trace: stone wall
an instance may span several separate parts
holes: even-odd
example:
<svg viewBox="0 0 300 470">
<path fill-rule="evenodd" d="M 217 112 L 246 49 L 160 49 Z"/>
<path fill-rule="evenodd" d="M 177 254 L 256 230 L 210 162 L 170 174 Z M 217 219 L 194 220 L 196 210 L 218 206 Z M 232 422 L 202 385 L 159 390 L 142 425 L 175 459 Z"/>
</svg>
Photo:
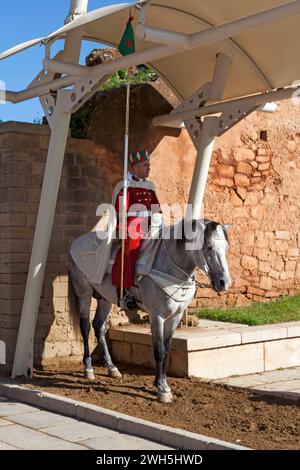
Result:
<svg viewBox="0 0 300 470">
<path fill-rule="evenodd" d="M 205 217 L 225 223 L 233 223 L 230 239 L 229 265 L 234 282 L 230 292 L 220 295 L 207 288 L 198 291 L 193 307 L 241 305 L 254 301 L 267 301 L 283 295 L 299 292 L 300 270 L 299 250 L 300 246 L 300 119 L 298 109 L 284 102 L 274 116 L 253 114 L 221 138 L 217 139 L 205 199 Z M 69 139 L 66 152 L 39 316 L 35 347 L 36 361 L 57 357 L 81 355 L 81 340 L 75 334 L 69 318 L 67 302 L 67 281 L 65 264 L 68 250 L 73 239 L 92 229 L 98 220 L 95 216 L 97 205 L 110 201 L 113 187 L 122 176 L 122 160 L 125 89 L 108 93 L 100 93 L 88 103 L 90 113 L 85 140 Z M 0 123 L 0 338 L 7 343 L 9 365 L 12 361 L 24 292 L 49 138 L 49 127 L 20 123 Z M 150 118 L 170 111 L 170 106 L 150 84 L 133 88 L 131 147 L 147 146 L 152 153 L 151 178 L 156 184 L 161 203 L 186 203 L 195 159 L 195 150 L 186 132 L 152 127 Z M 124 315 L 115 321 L 127 322 Z"/>
<path fill-rule="evenodd" d="M 241 305 L 256 301 L 267 301 L 285 295 L 291 295 L 300 292 L 300 184 L 300 114 L 299 109 L 292 103 L 284 102 L 279 105 L 277 113 L 270 115 L 255 113 L 230 131 L 216 142 L 205 199 L 205 217 L 219 220 L 225 223 L 233 223 L 233 228 L 230 234 L 230 242 L 229 264 L 234 282 L 231 290 L 225 295 L 218 295 L 210 290 L 199 292 L 194 305 L 223 306 Z"/>
</svg>

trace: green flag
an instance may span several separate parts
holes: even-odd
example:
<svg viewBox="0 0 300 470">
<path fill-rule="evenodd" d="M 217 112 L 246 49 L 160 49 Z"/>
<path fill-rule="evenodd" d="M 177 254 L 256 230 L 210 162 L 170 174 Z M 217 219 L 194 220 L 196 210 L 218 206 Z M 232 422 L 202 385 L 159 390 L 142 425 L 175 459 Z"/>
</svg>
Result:
<svg viewBox="0 0 300 470">
<path fill-rule="evenodd" d="M 133 27 L 132 25 L 133 17 L 130 17 L 128 21 L 122 38 L 120 43 L 118 47 L 119 52 L 124 56 L 131 54 L 135 52 L 135 40 Z"/>
</svg>

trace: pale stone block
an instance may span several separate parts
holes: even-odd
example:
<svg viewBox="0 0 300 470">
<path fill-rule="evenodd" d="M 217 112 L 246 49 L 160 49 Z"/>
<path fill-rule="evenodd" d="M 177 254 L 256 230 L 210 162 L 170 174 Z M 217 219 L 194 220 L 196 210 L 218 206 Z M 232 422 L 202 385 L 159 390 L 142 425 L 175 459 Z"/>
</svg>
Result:
<svg viewBox="0 0 300 470">
<path fill-rule="evenodd" d="M 287 339 L 285 340 L 268 342 L 264 344 L 265 354 L 265 371 L 274 370 L 280 368 L 284 368 L 296 366 L 300 366 L 300 337 L 295 339 Z"/>
<path fill-rule="evenodd" d="M 281 327 L 283 327 L 287 329 L 287 337 L 289 338 L 296 337 L 300 336 L 300 321 L 297 321 L 293 322 L 285 322 L 276 324 L 276 326 Z"/>
<path fill-rule="evenodd" d="M 299 380 L 295 379 L 296 380 L 285 381 L 279 382 L 275 382 L 263 384 L 259 385 L 254 388 L 261 391 L 267 391 L 282 392 L 280 391 L 286 392 L 298 390 L 300 386 L 300 378 Z"/>
<path fill-rule="evenodd" d="M 117 428 L 120 433 L 125 433 L 138 436 L 142 438 L 154 440 L 158 442 L 162 442 L 161 437 L 162 439 L 162 429 L 164 426 L 155 423 L 151 423 L 145 420 L 131 416 L 127 418 L 124 414 L 118 419 Z"/>
<path fill-rule="evenodd" d="M 250 450 L 250 449 L 236 444 L 230 443 L 228 443 L 224 441 L 216 440 L 218 439 L 209 438 L 208 449 L 209 450 Z"/>
<path fill-rule="evenodd" d="M 271 326 L 258 326 L 250 327 L 245 331 L 241 333 L 242 339 L 242 344 L 252 343 L 257 342 L 268 341 L 282 338 L 286 338 L 287 336 L 286 328 L 282 327 L 282 328 L 275 326 L 269 325 Z"/>
<path fill-rule="evenodd" d="M 141 450 L 170 450 L 173 448 L 164 446 L 155 442 L 148 441 L 137 437 L 129 436 L 123 434 L 115 433 L 115 436 L 91 439 L 81 442 L 86 446 L 92 449 L 99 450 Z"/>
<path fill-rule="evenodd" d="M 34 412 L 36 411 L 36 409 L 24 404 L 11 401 L 7 402 L 1 402 L 0 405 L 0 416 L 4 417 L 4 416 L 8 417 L 19 413 Z"/>
<path fill-rule="evenodd" d="M 300 369 L 298 368 L 287 368 L 289 369 L 284 369 L 264 372 L 263 374 L 256 374 L 251 376 L 251 377 L 256 378 L 263 384 L 264 383 L 281 382 L 285 382 L 290 380 L 297 379 L 300 377 Z"/>
<path fill-rule="evenodd" d="M 182 441 L 182 449 L 189 450 L 207 450 L 208 444 L 210 440 L 210 438 L 206 436 L 186 431 L 184 431 L 184 433 Z"/>
<path fill-rule="evenodd" d="M 100 438 L 104 436 L 111 436 L 115 435 L 114 431 L 91 424 L 84 422 L 79 422 L 73 419 L 73 423 L 69 424 L 64 424 L 57 426 L 48 427 L 43 429 L 43 432 L 59 438 L 73 442 L 76 442 L 88 439 L 95 438 Z"/>
<path fill-rule="evenodd" d="M 196 351 L 201 350 L 212 349 L 220 347 L 236 345 L 241 344 L 241 336 L 239 332 L 235 332 L 223 330 L 219 330 L 218 332 L 214 331 L 206 331 L 198 333 L 196 337 L 187 339 L 187 351 Z"/>
<path fill-rule="evenodd" d="M 250 375 L 238 377 L 233 377 L 222 379 L 217 380 L 216 383 L 220 383 L 228 385 L 235 387 L 244 388 L 248 388 L 252 387 L 254 388 L 262 384 L 262 382 L 258 377 L 258 375 L 254 374 L 255 375 Z"/>
<path fill-rule="evenodd" d="M 16 446 L 21 449 L 26 450 L 75 450 L 86 449 L 85 447 L 74 444 L 67 442 L 37 431 L 22 426 L 16 425 L 11 425 L 0 428 L 0 440 L 10 445 Z"/>
<path fill-rule="evenodd" d="M 57 414 L 45 411 L 36 411 L 34 412 L 14 415 L 9 418 L 13 422 L 35 429 L 45 428 L 51 426 L 76 422 L 75 420 L 69 417 L 64 416 Z"/>
<path fill-rule="evenodd" d="M 189 376 L 193 376 L 211 379 L 223 378 L 235 375 L 249 374 L 257 372 L 262 372 L 264 369 L 264 355 L 263 344 L 246 345 L 204 351 L 191 352 L 189 355 Z"/>
<path fill-rule="evenodd" d="M 95 405 L 85 403 L 81 404 L 80 402 L 76 408 L 76 418 L 81 420 L 95 425 L 104 427 L 109 429 L 116 430 L 118 427 L 118 423 L 119 419 L 121 419 L 123 415 L 114 411 L 108 410 Z"/>
<path fill-rule="evenodd" d="M 152 338 L 150 330 L 146 330 L 143 332 L 138 332 L 140 333 L 129 331 L 124 331 L 124 336 L 123 340 L 130 343 L 135 344 L 148 345 L 152 345 Z"/>
</svg>

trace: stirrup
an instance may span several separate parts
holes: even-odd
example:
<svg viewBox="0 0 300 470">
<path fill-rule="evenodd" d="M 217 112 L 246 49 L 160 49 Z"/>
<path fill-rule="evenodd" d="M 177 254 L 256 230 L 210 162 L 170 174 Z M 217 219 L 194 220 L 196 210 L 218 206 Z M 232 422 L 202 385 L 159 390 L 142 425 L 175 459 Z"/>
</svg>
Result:
<svg viewBox="0 0 300 470">
<path fill-rule="evenodd" d="M 127 290 L 128 289 L 124 289 L 125 294 L 121 302 L 119 302 L 123 304 L 123 308 L 130 310 L 137 310 L 139 307 L 134 298 Z"/>
</svg>

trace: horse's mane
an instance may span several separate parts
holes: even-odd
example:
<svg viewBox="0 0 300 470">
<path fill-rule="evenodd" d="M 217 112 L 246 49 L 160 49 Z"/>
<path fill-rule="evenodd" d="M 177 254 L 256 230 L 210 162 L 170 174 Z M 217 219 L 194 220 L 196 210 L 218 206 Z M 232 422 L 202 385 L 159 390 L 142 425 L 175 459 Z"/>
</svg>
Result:
<svg viewBox="0 0 300 470">
<path fill-rule="evenodd" d="M 204 233 L 206 237 L 210 237 L 215 232 L 216 232 L 218 227 L 221 226 L 227 243 L 229 244 L 229 241 L 228 234 L 225 228 L 221 223 L 214 221 L 209 220 L 207 219 L 203 219 L 203 223 L 205 223 L 206 228 Z M 182 240 L 186 241 L 184 231 L 184 224 L 185 220 L 183 219 L 178 222 L 174 224 L 169 227 L 171 239 L 174 235 L 174 238 L 177 230 L 179 231 L 182 230 Z M 192 224 L 192 229 L 195 230 L 195 225 L 197 221 L 193 220 Z"/>
</svg>

